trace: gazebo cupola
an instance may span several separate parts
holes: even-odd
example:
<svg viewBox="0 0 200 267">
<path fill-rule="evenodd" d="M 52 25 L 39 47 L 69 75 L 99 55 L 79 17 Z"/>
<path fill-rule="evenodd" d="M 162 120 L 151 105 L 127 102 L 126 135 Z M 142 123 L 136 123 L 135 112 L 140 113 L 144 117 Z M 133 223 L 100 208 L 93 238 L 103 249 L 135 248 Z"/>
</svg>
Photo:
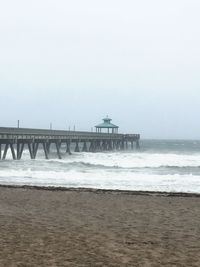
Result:
<svg viewBox="0 0 200 267">
<path fill-rule="evenodd" d="M 96 132 L 99 133 L 104 132 L 106 129 L 107 133 L 118 133 L 118 131 L 119 127 L 111 123 L 112 119 L 111 120 L 108 116 L 104 119 L 103 120 L 104 122 L 94 127 L 96 127 Z"/>
</svg>

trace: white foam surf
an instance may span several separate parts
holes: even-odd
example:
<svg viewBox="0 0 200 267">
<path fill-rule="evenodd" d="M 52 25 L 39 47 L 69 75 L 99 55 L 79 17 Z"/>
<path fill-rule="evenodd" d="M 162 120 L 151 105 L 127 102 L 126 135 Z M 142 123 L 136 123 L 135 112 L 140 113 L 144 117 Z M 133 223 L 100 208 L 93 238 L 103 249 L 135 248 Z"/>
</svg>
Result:
<svg viewBox="0 0 200 267">
<path fill-rule="evenodd" d="M 82 173 L 75 171 L 70 171 L 66 172 L 62 171 L 33 171 L 29 169 L 28 170 L 8 171 L 0 171 L 0 184 L 27 185 L 50 186 L 54 186 L 73 187 L 77 188 L 79 187 L 92 188 L 109 189 L 132 190 L 156 191 L 177 192 L 187 192 L 200 193 L 200 176 L 186 175 L 181 175 L 177 174 L 173 175 L 163 175 L 141 174 L 135 174 L 124 172 L 117 173 L 109 172 L 102 170 L 97 172 L 91 171 L 82 172 Z"/>
<path fill-rule="evenodd" d="M 177 192 L 187 192 L 200 193 L 200 153 L 191 154 L 161 153 L 109 153 L 76 153 L 71 156 L 63 154 L 63 160 L 56 159 L 56 154 L 53 153 L 50 160 L 45 160 L 43 153 L 39 151 L 37 160 L 30 160 L 28 152 L 26 150 L 21 161 L 13 161 L 10 154 L 8 160 L 0 162 L 0 184 L 28 185 L 52 186 L 75 187 L 82 187 L 108 189 L 135 190 Z"/>
</svg>

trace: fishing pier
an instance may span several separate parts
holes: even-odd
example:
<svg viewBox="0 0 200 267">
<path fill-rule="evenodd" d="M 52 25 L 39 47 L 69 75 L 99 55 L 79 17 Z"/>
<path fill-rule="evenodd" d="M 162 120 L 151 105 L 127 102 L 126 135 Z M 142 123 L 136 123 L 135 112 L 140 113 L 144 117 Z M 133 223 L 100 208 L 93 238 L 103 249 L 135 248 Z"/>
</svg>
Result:
<svg viewBox="0 0 200 267">
<path fill-rule="evenodd" d="M 96 128 L 96 132 L 69 131 L 55 130 L 36 129 L 24 128 L 12 128 L 0 127 L 0 159 L 5 161 L 7 153 L 10 149 L 13 160 L 20 160 L 22 156 L 25 149 L 28 149 L 31 159 L 35 159 L 37 155 L 38 149 L 43 149 L 45 158 L 48 159 L 52 148 L 55 151 L 58 158 L 61 159 L 63 153 L 71 154 L 73 149 L 73 152 L 97 152 L 121 150 L 134 149 L 139 149 L 140 134 L 121 134 L 117 133 L 118 126 L 113 125 L 111 128 L 111 125 L 97 125 Z M 101 130 L 106 128 L 107 133 L 102 133 Z M 111 134 L 108 129 L 112 129 Z"/>
</svg>

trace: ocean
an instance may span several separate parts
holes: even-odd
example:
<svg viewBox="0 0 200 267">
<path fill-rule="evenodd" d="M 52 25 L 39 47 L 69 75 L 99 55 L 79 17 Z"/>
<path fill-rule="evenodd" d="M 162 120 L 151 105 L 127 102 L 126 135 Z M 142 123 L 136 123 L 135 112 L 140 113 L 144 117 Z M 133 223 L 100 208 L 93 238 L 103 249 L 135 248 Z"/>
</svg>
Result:
<svg viewBox="0 0 200 267">
<path fill-rule="evenodd" d="M 62 159 L 59 160 L 53 147 L 49 160 L 45 160 L 43 151 L 39 149 L 36 160 L 30 160 L 29 154 L 28 150 L 25 150 L 21 160 L 17 161 L 13 161 L 8 153 L 8 159 L 4 161 L 0 161 L 0 184 L 9 185 L 54 186 L 52 187 L 82 188 L 89 188 L 123 190 L 158 191 L 171 192 L 183 192 L 200 193 L 200 141 L 168 140 L 141 140 L 141 148 L 139 151 L 135 150 L 107 152 L 101 153 L 73 153 L 70 155 L 64 153 L 65 148 L 63 147 Z"/>
</svg>

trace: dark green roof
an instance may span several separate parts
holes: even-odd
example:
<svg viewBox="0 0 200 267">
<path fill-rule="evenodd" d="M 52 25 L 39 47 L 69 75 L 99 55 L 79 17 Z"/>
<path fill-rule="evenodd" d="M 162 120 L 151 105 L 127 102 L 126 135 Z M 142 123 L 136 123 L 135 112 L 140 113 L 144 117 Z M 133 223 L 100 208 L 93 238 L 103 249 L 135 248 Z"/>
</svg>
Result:
<svg viewBox="0 0 200 267">
<path fill-rule="evenodd" d="M 111 123 L 102 123 L 96 126 L 94 127 L 99 128 L 119 128 L 119 127 Z"/>
<path fill-rule="evenodd" d="M 119 127 L 115 125 L 110 122 L 112 119 L 111 119 L 107 117 L 108 118 L 103 119 L 104 122 L 94 127 L 99 128 L 119 128 Z"/>
</svg>

